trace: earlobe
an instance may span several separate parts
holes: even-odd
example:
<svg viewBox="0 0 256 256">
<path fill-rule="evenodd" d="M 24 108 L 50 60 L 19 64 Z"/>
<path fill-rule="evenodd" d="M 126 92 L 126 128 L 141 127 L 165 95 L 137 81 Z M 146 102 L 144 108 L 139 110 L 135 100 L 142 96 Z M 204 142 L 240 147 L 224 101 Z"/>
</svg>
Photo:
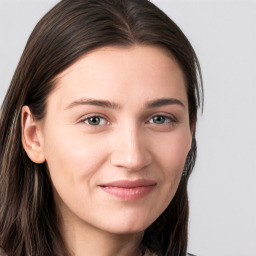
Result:
<svg viewBox="0 0 256 256">
<path fill-rule="evenodd" d="M 33 162 L 38 163 L 42 163 L 46 160 L 45 159 L 43 148 L 43 138 L 41 128 L 38 122 L 35 121 L 28 106 L 23 106 L 21 116 L 22 137 L 22 141 L 23 147 L 26 152 L 28 156 Z"/>
<path fill-rule="evenodd" d="M 190 124 L 190 129 L 192 136 L 194 136 L 196 128 L 196 120 L 192 120 Z"/>
<path fill-rule="evenodd" d="M 196 126 L 196 120 L 193 120 L 191 124 L 190 125 L 191 136 L 191 140 L 190 151 L 194 145 L 193 142 L 194 136 L 195 138 Z"/>
</svg>

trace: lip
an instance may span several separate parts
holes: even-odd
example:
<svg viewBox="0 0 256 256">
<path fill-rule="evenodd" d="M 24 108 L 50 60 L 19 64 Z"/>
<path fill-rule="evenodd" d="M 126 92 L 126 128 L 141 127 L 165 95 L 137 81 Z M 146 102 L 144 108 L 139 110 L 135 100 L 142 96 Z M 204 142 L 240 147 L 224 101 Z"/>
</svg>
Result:
<svg viewBox="0 0 256 256">
<path fill-rule="evenodd" d="M 140 179 L 138 180 L 133 180 L 135 181 L 127 180 L 123 180 L 115 181 L 99 185 L 99 186 L 103 191 L 107 193 L 123 200 L 129 201 L 130 200 L 137 200 L 147 195 L 148 194 L 156 187 L 157 183 L 152 180 Z"/>
</svg>

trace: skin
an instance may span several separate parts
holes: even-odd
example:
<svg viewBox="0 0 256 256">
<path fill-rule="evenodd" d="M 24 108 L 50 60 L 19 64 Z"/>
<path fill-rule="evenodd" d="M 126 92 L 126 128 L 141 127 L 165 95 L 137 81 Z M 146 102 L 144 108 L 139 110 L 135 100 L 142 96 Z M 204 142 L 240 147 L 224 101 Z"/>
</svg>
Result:
<svg viewBox="0 0 256 256">
<path fill-rule="evenodd" d="M 56 87 L 48 97 L 46 114 L 43 120 L 35 121 L 26 105 L 22 110 L 23 145 L 31 160 L 38 163 L 47 162 L 54 189 L 56 203 L 60 213 L 62 222 L 61 230 L 68 246 L 75 256 L 90 255 L 136 255 L 145 229 L 158 218 L 171 201 L 177 189 L 191 144 L 192 136 L 189 122 L 188 103 L 184 79 L 181 69 L 170 53 L 163 49 L 153 46 L 134 46 L 129 48 L 113 47 L 106 47 L 87 53 L 57 77 Z M 156 184 L 151 192 L 135 200 L 125 200 L 109 194 L 102 190 L 98 185 L 119 180 L 136 180 L 139 179 L 152 179 Z M 88 99 L 110 101 L 112 106 L 98 106 L 88 103 Z M 152 106 L 152 102 L 167 98 L 171 100 Z"/>
</svg>

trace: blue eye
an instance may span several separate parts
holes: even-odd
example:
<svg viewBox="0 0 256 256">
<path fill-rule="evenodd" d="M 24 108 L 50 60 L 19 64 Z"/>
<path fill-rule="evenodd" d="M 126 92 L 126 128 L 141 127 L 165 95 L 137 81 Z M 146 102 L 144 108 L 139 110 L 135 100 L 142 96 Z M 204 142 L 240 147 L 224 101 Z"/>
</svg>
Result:
<svg viewBox="0 0 256 256">
<path fill-rule="evenodd" d="M 105 125 L 109 123 L 102 117 L 98 116 L 97 116 L 91 116 L 87 118 L 83 121 L 87 124 L 92 126 Z"/>
<path fill-rule="evenodd" d="M 166 117 L 162 116 L 154 116 L 152 119 L 153 122 L 157 124 L 161 124 L 165 123 L 166 119 Z"/>
<path fill-rule="evenodd" d="M 169 123 L 175 122 L 177 121 L 173 118 L 161 115 L 155 115 L 157 116 L 153 116 L 149 121 L 149 123 L 157 124 L 159 125 Z"/>
</svg>

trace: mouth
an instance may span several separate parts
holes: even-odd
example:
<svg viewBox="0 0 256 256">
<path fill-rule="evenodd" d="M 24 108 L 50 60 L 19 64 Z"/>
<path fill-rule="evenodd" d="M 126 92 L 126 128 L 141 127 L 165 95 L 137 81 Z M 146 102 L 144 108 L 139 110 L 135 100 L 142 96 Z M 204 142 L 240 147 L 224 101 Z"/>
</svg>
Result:
<svg viewBox="0 0 256 256">
<path fill-rule="evenodd" d="M 128 180 L 124 180 L 116 181 L 100 185 L 99 186 L 103 191 L 120 199 L 128 201 L 138 200 L 138 199 L 142 198 L 150 193 L 155 188 L 157 184 L 155 181 L 143 179 L 139 179 L 139 180 L 132 181 Z"/>
</svg>

